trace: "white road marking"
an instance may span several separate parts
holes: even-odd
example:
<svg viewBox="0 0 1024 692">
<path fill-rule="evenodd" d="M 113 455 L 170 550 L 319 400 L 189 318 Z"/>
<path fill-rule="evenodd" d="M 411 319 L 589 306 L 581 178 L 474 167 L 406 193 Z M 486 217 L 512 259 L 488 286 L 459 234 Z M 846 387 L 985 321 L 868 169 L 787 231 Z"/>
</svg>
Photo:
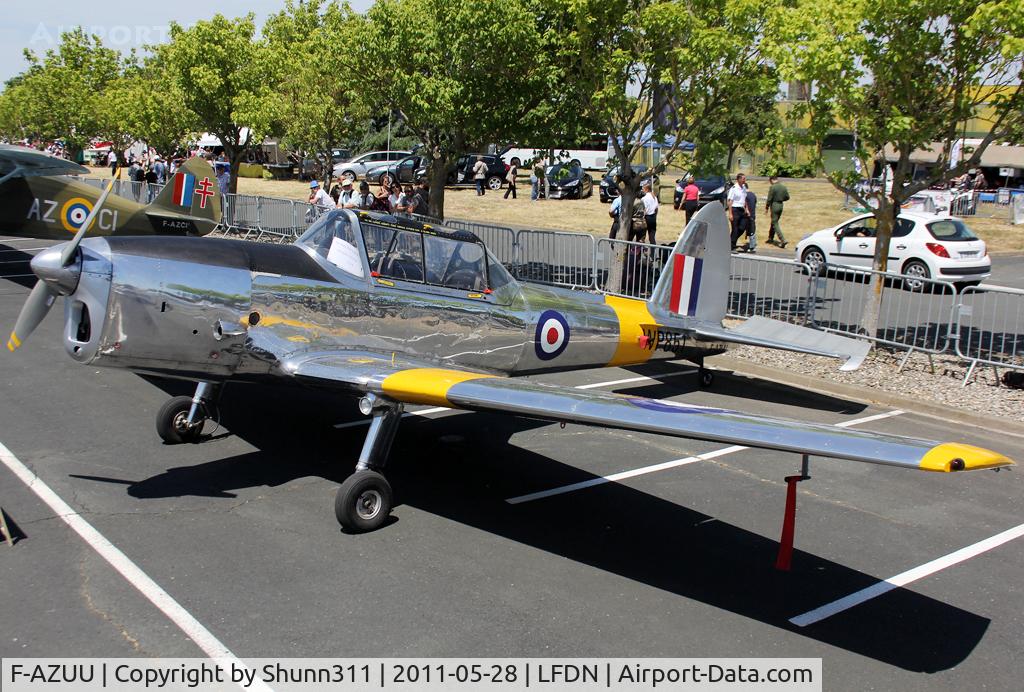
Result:
<svg viewBox="0 0 1024 692">
<path fill-rule="evenodd" d="M 670 377 L 674 377 L 695 372 L 695 369 L 686 369 L 681 371 L 653 376 L 640 376 L 632 378 L 601 382 L 578 386 L 574 388 L 583 390 L 596 388 Z M 447 407 L 436 407 L 403 413 L 403 417 L 412 416 L 426 416 L 441 412 L 455 410 Z M 340 423 L 332 426 L 337 429 L 357 427 L 370 424 L 370 417 L 358 420 Z"/>
<path fill-rule="evenodd" d="M 788 620 L 795 625 L 802 627 L 813 624 L 898 588 L 993 549 L 1001 545 L 1024 535 L 1024 523 L 1003 532 L 880 582 L 842 598 L 792 618 Z"/>
<path fill-rule="evenodd" d="M 15 278 L 35 276 L 35 273 L 29 273 L 25 274 L 16 274 L 6 275 L 0 274 L 0 278 Z"/>
<path fill-rule="evenodd" d="M 28 259 L 22 259 L 20 260 L 0 261 L 0 264 L 19 264 L 28 263 L 32 260 Z"/>
<path fill-rule="evenodd" d="M 30 248 L 20 248 L 12 249 L 0 250 L 0 253 L 5 253 L 26 252 L 40 250 L 49 248 L 49 246 L 44 247 Z"/>
<path fill-rule="evenodd" d="M 53 491 L 48 485 L 26 466 L 4 445 L 0 442 L 0 460 L 61 519 L 133 586 L 176 625 L 212 659 L 223 664 L 245 665 L 220 641 L 160 586 Z M 260 689 L 269 690 L 267 686 L 260 683 Z"/>
<path fill-rule="evenodd" d="M 508 504 L 517 504 L 549 497 L 624 479 L 656 472 L 707 460 L 748 449 L 746 446 L 734 445 L 698 455 L 687 457 L 649 466 L 595 478 L 580 482 L 506 499 Z M 904 411 L 894 410 L 883 414 L 879 414 L 837 423 L 835 427 L 847 427 L 891 417 L 901 415 Z"/>
</svg>

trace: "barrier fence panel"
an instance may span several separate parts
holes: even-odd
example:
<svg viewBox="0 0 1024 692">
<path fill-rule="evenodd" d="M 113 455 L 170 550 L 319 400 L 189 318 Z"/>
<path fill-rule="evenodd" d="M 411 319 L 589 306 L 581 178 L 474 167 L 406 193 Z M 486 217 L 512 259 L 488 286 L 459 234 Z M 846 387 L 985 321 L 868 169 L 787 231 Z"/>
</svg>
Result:
<svg viewBox="0 0 1024 692">
<path fill-rule="evenodd" d="M 224 224 L 226 228 L 246 238 L 258 236 L 260 223 L 259 214 L 259 198 L 253 196 L 228 193 L 224 195 L 225 203 L 223 208 L 224 218 Z"/>
<path fill-rule="evenodd" d="M 967 383 L 978 364 L 1017 369 L 1024 369 L 1024 290 L 976 286 L 964 289 L 957 304 L 954 334 L 957 355 L 971 363 L 963 383 Z"/>
<path fill-rule="evenodd" d="M 310 205 L 288 199 L 259 197 L 259 239 L 265 238 L 279 242 L 294 239 L 296 230 L 295 206 L 302 206 L 305 214 Z M 310 213 L 304 217 L 314 221 L 317 215 Z"/>
<path fill-rule="evenodd" d="M 591 234 L 532 230 L 521 230 L 515 234 L 517 250 L 514 271 L 515 276 L 522 280 L 578 288 L 594 287 L 595 281 L 595 239 Z"/>
<path fill-rule="evenodd" d="M 726 315 L 733 318 L 746 318 L 754 316 L 761 316 L 802 325 L 810 321 L 815 277 L 809 266 L 789 259 L 732 255 L 730 266 L 730 288 Z"/>
<path fill-rule="evenodd" d="M 856 336 L 898 348 L 929 353 L 940 353 L 947 349 L 950 338 L 950 328 L 957 296 L 953 283 L 872 271 L 873 270 L 835 265 L 822 265 L 822 273 L 815 281 L 812 325 L 826 330 Z M 873 274 L 881 278 L 881 299 L 877 327 L 875 334 L 866 334 L 861 322 L 867 301 L 872 300 L 871 281 Z"/>
<path fill-rule="evenodd" d="M 444 226 L 471 232 L 481 239 L 498 261 L 508 268 L 513 267 L 516 259 L 516 234 L 511 228 L 496 226 L 484 223 L 453 219 L 449 219 L 443 222 Z"/>
<path fill-rule="evenodd" d="M 641 242 L 603 238 L 597 241 L 595 260 L 595 287 L 604 293 L 645 300 L 649 299 L 661 273 L 671 254 L 672 246 L 652 245 Z"/>
</svg>

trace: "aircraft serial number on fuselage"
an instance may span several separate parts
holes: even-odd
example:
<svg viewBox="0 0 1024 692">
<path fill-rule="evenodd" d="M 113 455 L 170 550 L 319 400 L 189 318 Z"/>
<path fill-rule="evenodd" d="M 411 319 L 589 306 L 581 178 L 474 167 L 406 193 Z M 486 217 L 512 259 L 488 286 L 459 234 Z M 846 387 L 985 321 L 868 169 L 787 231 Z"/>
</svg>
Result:
<svg viewBox="0 0 1024 692">
<path fill-rule="evenodd" d="M 643 347 L 647 350 L 653 351 L 659 349 L 667 351 L 676 351 L 684 348 L 687 340 L 687 335 L 683 332 L 668 329 L 659 326 L 655 327 L 643 326 L 642 330 L 646 339 Z"/>
</svg>

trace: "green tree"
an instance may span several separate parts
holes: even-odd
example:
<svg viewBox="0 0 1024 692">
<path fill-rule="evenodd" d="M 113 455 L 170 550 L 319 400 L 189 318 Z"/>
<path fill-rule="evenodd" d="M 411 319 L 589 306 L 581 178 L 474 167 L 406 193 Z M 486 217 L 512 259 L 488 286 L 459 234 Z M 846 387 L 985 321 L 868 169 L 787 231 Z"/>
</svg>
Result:
<svg viewBox="0 0 1024 692">
<path fill-rule="evenodd" d="M 74 159 L 101 130 L 97 107 L 105 89 L 119 77 L 123 70 L 123 60 L 117 51 L 104 47 L 98 37 L 87 35 L 80 27 L 62 34 L 60 46 L 49 50 L 41 57 L 29 51 L 24 52 L 30 66 L 11 90 L 10 98 L 16 101 L 16 106 L 9 107 L 23 130 L 30 135 L 46 139 L 63 139 L 69 155 Z"/>
<path fill-rule="evenodd" d="M 659 145 L 662 158 L 647 175 L 657 174 L 681 155 L 687 142 L 698 142 L 705 164 L 722 153 L 722 130 L 715 124 L 731 111 L 749 111 L 751 96 L 759 96 L 778 87 L 761 47 L 766 15 L 776 0 L 715 0 L 698 4 L 682 0 L 571 0 L 574 23 L 563 44 L 565 55 L 579 55 L 581 92 L 589 95 L 586 111 L 610 137 L 615 159 L 619 162 L 622 209 L 630 210 L 640 188 L 641 178 L 628 164 L 637 160 L 645 146 Z"/>
<path fill-rule="evenodd" d="M 424 154 L 429 158 L 430 214 L 444 216 L 444 188 L 449 167 L 461 154 L 491 142 L 514 141 L 525 133 L 528 114 L 542 103 L 563 67 L 554 63 L 540 3 L 529 0 L 380 0 L 372 6 L 360 31 L 362 38 L 349 67 L 363 77 L 362 87 L 379 114 L 394 109 L 424 144 Z"/>
<path fill-rule="evenodd" d="M 157 57 L 172 85 L 176 88 L 184 106 L 196 116 L 196 124 L 218 137 L 230 162 L 231 177 L 228 192 L 236 192 L 239 166 L 249 149 L 260 146 L 264 138 L 274 131 L 282 111 L 281 100 L 277 92 L 281 68 L 280 62 L 265 40 L 256 38 L 255 15 L 229 19 L 217 13 L 211 20 L 197 22 L 188 29 L 172 22 L 169 43 L 156 47 Z"/>
<path fill-rule="evenodd" d="M 887 149 L 896 153 L 890 195 L 883 188 L 867 191 L 853 188 L 859 177 L 856 173 L 839 171 L 828 175 L 832 183 L 872 209 L 878 224 L 873 268 L 885 272 L 893 225 L 903 202 L 922 189 L 947 180 L 979 165 L 984 150 L 995 141 L 1020 139 L 1024 125 L 1024 89 L 1019 88 L 1024 74 L 1024 15 L 1020 0 L 918 0 L 914 2 L 883 3 L 855 0 L 837 4 L 798 0 L 775 14 L 772 30 L 774 55 L 785 78 L 813 83 L 811 98 L 794 113 L 809 120 L 808 137 L 819 146 L 832 127 L 855 128 L 857 143 L 856 154 L 864 171 L 870 172 L 876 164 L 885 165 Z M 986 113 L 988 134 L 956 164 L 950 160 L 955 144 L 963 135 L 967 121 Z M 939 142 L 942 147 L 928 176 L 914 181 L 911 153 Z M 875 332 L 881 296 L 881 281 L 874 277 L 874 300 L 867 303 L 863 323 L 869 334 Z"/>
<path fill-rule="evenodd" d="M 287 0 L 284 10 L 268 19 L 263 31 L 269 46 L 282 66 L 279 92 L 282 104 L 282 133 L 285 146 L 296 151 L 301 159 L 313 154 L 324 163 L 326 172 L 330 173 L 331 149 L 348 143 L 361 133 L 371 112 L 364 95 L 366 77 L 351 64 L 351 57 L 363 39 L 360 33 L 363 21 L 347 4 L 321 0 Z"/>
</svg>

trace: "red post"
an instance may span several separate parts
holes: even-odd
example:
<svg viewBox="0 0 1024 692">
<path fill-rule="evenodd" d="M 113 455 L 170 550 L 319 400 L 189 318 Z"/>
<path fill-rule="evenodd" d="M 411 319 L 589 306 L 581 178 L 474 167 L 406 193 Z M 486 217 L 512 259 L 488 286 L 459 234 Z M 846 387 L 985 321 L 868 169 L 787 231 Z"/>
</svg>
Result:
<svg viewBox="0 0 1024 692">
<path fill-rule="evenodd" d="M 784 477 L 787 484 L 786 504 L 782 530 L 775 568 L 781 571 L 790 571 L 795 528 L 796 496 L 796 484 L 808 477 L 804 475 Z"/>
</svg>

